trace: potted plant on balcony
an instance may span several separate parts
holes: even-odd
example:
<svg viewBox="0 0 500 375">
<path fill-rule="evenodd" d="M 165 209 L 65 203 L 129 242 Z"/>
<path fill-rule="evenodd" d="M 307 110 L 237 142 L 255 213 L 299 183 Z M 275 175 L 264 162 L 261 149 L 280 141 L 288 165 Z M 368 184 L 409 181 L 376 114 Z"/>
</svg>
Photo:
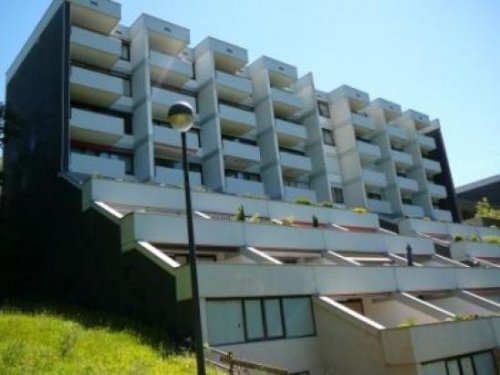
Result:
<svg viewBox="0 0 500 375">
<path fill-rule="evenodd" d="M 464 236 L 462 235 L 455 235 L 454 234 L 453 239 L 455 242 L 459 242 L 464 241 Z"/>
<path fill-rule="evenodd" d="M 364 214 L 368 213 L 368 209 L 364 207 L 354 207 L 353 209 L 352 207 L 352 212 L 359 214 Z"/>
<path fill-rule="evenodd" d="M 236 211 L 235 218 L 236 221 L 245 221 L 246 219 L 245 211 L 243 205 L 240 205 Z"/>
<path fill-rule="evenodd" d="M 294 203 L 299 204 L 307 205 L 311 205 L 312 204 L 310 200 L 310 199 L 306 198 L 308 197 L 299 196 L 294 199 Z"/>
</svg>

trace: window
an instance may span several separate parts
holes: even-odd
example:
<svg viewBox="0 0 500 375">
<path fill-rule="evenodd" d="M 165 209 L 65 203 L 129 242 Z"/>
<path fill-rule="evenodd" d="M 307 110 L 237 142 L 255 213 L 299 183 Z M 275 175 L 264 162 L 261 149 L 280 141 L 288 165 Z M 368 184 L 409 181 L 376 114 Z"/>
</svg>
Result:
<svg viewBox="0 0 500 375">
<path fill-rule="evenodd" d="M 300 298 L 283 298 L 283 306 L 285 321 L 285 329 L 288 337 L 300 337 L 312 335 L 314 334 L 314 326 L 312 314 L 312 309 L 310 301 L 308 298 L 298 297 Z"/>
<path fill-rule="evenodd" d="M 434 362 L 422 364 L 423 374 L 424 375 L 491 375 L 497 374 L 495 367 L 493 357 L 491 352 L 482 352 L 484 353 L 479 353 L 446 359 Z"/>
<path fill-rule="evenodd" d="M 343 204 L 344 202 L 344 198 L 343 189 L 338 187 L 332 187 L 332 189 L 331 190 L 334 202 L 337 203 Z"/>
<path fill-rule="evenodd" d="M 243 317 L 240 300 L 228 300 L 224 301 L 207 301 L 207 318 L 209 323 L 208 328 L 209 344 L 216 345 L 243 342 L 244 340 Z"/>
<path fill-rule="evenodd" d="M 208 337 L 211 345 L 231 344 L 254 341 L 270 340 L 280 338 L 291 338 L 315 335 L 314 317 L 310 297 L 287 297 L 277 298 L 251 298 L 247 299 L 207 300 Z"/>
<path fill-rule="evenodd" d="M 412 198 L 404 197 L 402 197 L 402 203 L 405 204 L 412 205 L 413 203 L 413 202 Z"/>
<path fill-rule="evenodd" d="M 367 192 L 367 196 L 369 199 L 382 200 L 382 195 L 378 193 L 371 192 Z"/>
<path fill-rule="evenodd" d="M 330 115 L 330 113 L 329 105 L 327 102 L 319 101 L 317 103 L 320 116 L 328 118 L 332 117 Z"/>
<path fill-rule="evenodd" d="M 335 146 L 335 142 L 334 135 L 332 130 L 321 128 L 322 132 L 323 140 L 324 144 L 328 145 Z"/>
<path fill-rule="evenodd" d="M 130 61 L 130 46 L 128 43 L 124 42 L 122 42 L 121 49 L 121 54 L 120 59 L 128 61 Z"/>
<path fill-rule="evenodd" d="M 123 92 L 125 96 L 127 96 L 131 97 L 132 95 L 132 87 L 130 79 L 126 78 L 123 78 Z"/>
</svg>

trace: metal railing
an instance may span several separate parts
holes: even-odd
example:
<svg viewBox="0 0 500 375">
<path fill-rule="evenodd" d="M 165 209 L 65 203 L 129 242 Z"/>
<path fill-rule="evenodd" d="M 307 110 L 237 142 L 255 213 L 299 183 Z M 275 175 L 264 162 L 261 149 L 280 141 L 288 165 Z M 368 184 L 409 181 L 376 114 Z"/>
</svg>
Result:
<svg viewBox="0 0 500 375">
<path fill-rule="evenodd" d="M 268 374 L 285 375 L 293 375 L 286 370 L 276 367 L 266 365 L 237 358 L 233 353 L 224 351 L 205 345 L 206 358 L 208 363 L 222 370 L 227 371 L 230 375 L 255 374 L 260 374 L 264 375 Z"/>
</svg>

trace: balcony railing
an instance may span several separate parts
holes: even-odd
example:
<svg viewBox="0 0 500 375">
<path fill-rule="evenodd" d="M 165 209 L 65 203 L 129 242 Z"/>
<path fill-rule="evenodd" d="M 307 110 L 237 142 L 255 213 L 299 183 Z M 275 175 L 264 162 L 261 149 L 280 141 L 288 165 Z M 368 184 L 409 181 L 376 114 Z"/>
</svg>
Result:
<svg viewBox="0 0 500 375">
<path fill-rule="evenodd" d="M 72 151 L 71 155 L 70 166 L 70 170 L 77 173 L 93 175 L 98 175 L 116 178 L 122 178 L 126 175 L 125 168 L 125 164 L 122 160 L 105 158 L 97 156 L 81 154 Z"/>
<path fill-rule="evenodd" d="M 184 185 L 184 177 L 182 169 L 169 168 L 165 167 L 157 166 L 155 168 L 156 182 L 163 183 L 171 185 Z M 198 172 L 194 172 L 190 171 L 189 173 L 191 186 L 201 186 L 202 184 L 201 174 Z"/>
<path fill-rule="evenodd" d="M 72 59 L 78 61 L 88 64 L 95 65 L 100 67 L 109 68 L 120 58 L 121 52 L 121 40 L 74 26 L 71 29 L 71 47 L 70 51 Z"/>
<path fill-rule="evenodd" d="M 398 187 L 402 190 L 413 192 L 417 192 L 419 189 L 418 183 L 416 180 L 404 177 L 399 176 L 398 175 L 397 180 Z"/>
<path fill-rule="evenodd" d="M 72 108 L 70 121 L 71 131 L 71 138 L 75 140 L 97 144 L 104 144 L 111 145 L 117 142 L 120 138 L 124 136 L 124 120 L 121 118 L 102 114 L 77 108 Z"/>
<path fill-rule="evenodd" d="M 230 177 L 226 177 L 226 191 L 230 193 L 239 194 L 247 194 L 261 196 L 265 194 L 264 190 L 264 186 L 262 182 L 256 181 L 247 180 L 236 178 Z"/>
<path fill-rule="evenodd" d="M 152 50 L 150 52 L 151 77 L 155 82 L 165 82 L 180 87 L 193 77 L 193 68 L 190 62 L 181 60 L 177 57 L 156 51 Z"/>
<path fill-rule="evenodd" d="M 381 172 L 365 169 L 363 169 L 362 172 L 363 178 L 366 185 L 368 185 L 376 187 L 386 187 L 387 185 L 387 180 L 385 174 Z"/>
</svg>

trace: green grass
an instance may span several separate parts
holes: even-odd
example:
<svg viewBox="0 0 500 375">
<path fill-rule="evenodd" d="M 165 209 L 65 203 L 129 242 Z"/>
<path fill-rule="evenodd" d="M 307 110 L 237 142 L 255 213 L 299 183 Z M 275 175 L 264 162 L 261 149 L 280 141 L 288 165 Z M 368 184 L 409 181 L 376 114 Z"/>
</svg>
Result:
<svg viewBox="0 0 500 375">
<path fill-rule="evenodd" d="M 177 352 L 169 345 L 145 338 L 142 333 L 127 328 L 126 319 L 117 320 L 109 316 L 101 320 L 102 324 L 96 321 L 97 314 L 79 311 L 72 320 L 71 315 L 66 309 L 63 314 L 56 309 L 43 311 L 39 309 L 6 306 L 0 309 L 0 374 L 9 375 L 20 374 L 97 374 L 101 375 L 114 374 L 124 375 L 161 374 L 196 374 L 196 367 L 194 357 L 186 352 Z M 208 374 L 218 374 L 214 369 L 209 369 Z M 111 324 L 105 323 L 106 319 L 115 323 Z"/>
</svg>

